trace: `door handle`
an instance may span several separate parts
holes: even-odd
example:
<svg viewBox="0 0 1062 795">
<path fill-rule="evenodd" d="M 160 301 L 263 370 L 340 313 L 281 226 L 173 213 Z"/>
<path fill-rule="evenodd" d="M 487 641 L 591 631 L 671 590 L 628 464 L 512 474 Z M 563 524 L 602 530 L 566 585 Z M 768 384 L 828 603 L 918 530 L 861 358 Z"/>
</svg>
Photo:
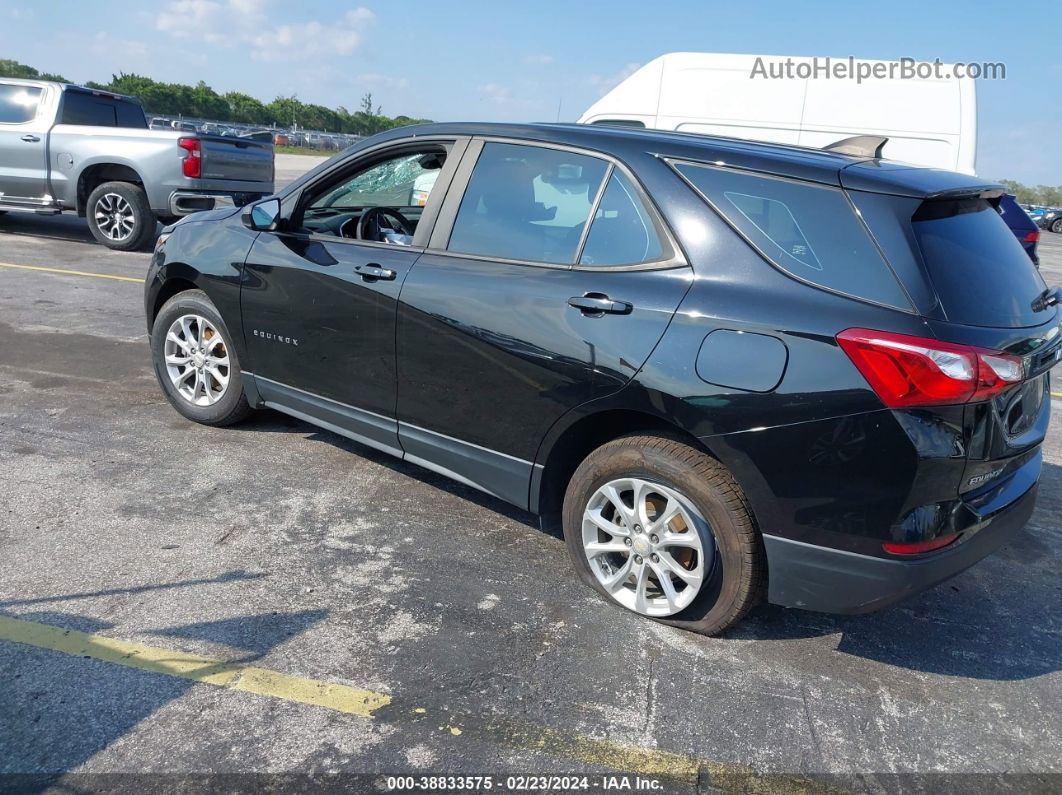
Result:
<svg viewBox="0 0 1062 795">
<path fill-rule="evenodd" d="M 632 304 L 626 302 L 613 300 L 603 293 L 590 292 L 580 296 L 574 296 L 568 299 L 568 305 L 578 309 L 586 315 L 597 316 L 605 314 L 618 314 L 623 315 L 630 314 L 633 308 Z"/>
<path fill-rule="evenodd" d="M 388 281 L 396 279 L 396 271 L 380 267 L 378 264 L 372 263 L 362 265 L 358 265 L 354 267 L 355 272 L 359 274 L 367 281 L 384 280 Z"/>
<path fill-rule="evenodd" d="M 38 142 L 41 140 L 40 137 L 32 134 L 26 134 L 22 136 L 20 140 L 26 142 Z"/>
</svg>

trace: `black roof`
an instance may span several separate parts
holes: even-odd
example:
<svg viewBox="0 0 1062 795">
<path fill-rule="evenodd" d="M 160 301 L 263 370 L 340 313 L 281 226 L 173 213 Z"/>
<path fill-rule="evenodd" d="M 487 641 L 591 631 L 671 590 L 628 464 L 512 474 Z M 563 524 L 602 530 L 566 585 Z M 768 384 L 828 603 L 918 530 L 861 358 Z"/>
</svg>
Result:
<svg viewBox="0 0 1062 795">
<path fill-rule="evenodd" d="M 415 136 L 440 135 L 488 136 L 502 138 L 513 138 L 586 148 L 603 152 L 625 162 L 646 154 L 670 158 L 712 163 L 769 174 L 864 190 L 921 197 L 953 192 L 995 191 L 1002 186 L 977 177 L 879 159 L 829 152 L 814 148 L 689 133 L 616 126 L 548 123 L 526 124 L 456 122 L 416 125 L 392 129 L 355 144 L 351 151 L 372 142 Z"/>
</svg>

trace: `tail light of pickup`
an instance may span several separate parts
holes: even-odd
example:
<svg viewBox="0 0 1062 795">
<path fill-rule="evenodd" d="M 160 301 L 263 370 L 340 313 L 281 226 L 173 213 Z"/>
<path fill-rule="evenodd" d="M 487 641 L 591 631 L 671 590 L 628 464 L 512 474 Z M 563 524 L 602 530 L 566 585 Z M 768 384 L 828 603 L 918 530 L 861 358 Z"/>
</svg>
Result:
<svg viewBox="0 0 1062 795">
<path fill-rule="evenodd" d="M 178 143 L 179 147 L 188 152 L 182 161 L 183 173 L 184 177 L 197 178 L 201 178 L 202 174 L 202 152 L 200 139 L 195 138 L 179 138 Z"/>
</svg>

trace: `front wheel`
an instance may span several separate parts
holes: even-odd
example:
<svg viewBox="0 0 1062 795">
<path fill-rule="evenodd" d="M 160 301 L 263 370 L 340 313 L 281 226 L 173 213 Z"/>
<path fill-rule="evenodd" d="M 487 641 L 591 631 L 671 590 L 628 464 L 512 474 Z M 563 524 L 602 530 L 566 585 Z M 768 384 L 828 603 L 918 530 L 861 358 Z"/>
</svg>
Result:
<svg viewBox="0 0 1062 795">
<path fill-rule="evenodd" d="M 727 469 L 704 452 L 684 442 L 657 436 L 627 436 L 611 441 L 591 453 L 576 470 L 566 491 L 563 513 L 564 534 L 569 555 L 581 579 L 600 594 L 627 609 L 660 622 L 709 635 L 719 634 L 737 623 L 761 595 L 765 582 L 765 553 L 747 501 Z"/>
<path fill-rule="evenodd" d="M 90 193 L 86 206 L 86 214 L 90 230 L 97 241 L 114 250 L 127 251 L 137 251 L 146 249 L 154 238 L 157 223 L 144 190 L 138 185 L 122 182 L 108 182 L 100 185 Z"/>
<path fill-rule="evenodd" d="M 164 394 L 177 411 L 190 420 L 204 424 L 218 426 L 229 425 L 244 419 L 251 411 L 243 390 L 242 375 L 236 351 L 230 343 L 231 336 L 221 316 L 206 294 L 199 290 L 190 290 L 176 295 L 164 304 L 154 321 L 151 339 L 152 355 L 155 373 Z"/>
<path fill-rule="evenodd" d="M 1050 228 L 1052 232 L 1057 233 L 1062 233 L 1062 218 L 1053 221 Z"/>
</svg>

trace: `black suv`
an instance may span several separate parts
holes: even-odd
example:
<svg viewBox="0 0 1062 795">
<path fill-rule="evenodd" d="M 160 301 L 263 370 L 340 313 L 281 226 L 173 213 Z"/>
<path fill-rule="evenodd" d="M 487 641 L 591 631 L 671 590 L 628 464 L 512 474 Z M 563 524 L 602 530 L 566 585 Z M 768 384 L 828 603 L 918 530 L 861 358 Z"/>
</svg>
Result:
<svg viewBox="0 0 1062 795">
<path fill-rule="evenodd" d="M 1050 407 L 1048 371 L 1062 354 L 1057 301 L 997 212 L 1002 187 L 969 176 L 902 165 L 873 157 L 663 132 L 563 125 L 442 124 L 402 128 L 368 139 L 324 163 L 275 196 L 248 207 L 193 214 L 162 232 L 146 281 L 146 309 L 156 374 L 168 399 L 186 418 L 212 425 L 232 424 L 260 406 L 276 409 L 476 487 L 561 525 L 575 569 L 588 585 L 628 609 L 676 626 L 713 634 L 733 625 L 757 599 L 828 612 L 868 612 L 952 576 L 1014 536 L 1033 510 Z"/>
</svg>

